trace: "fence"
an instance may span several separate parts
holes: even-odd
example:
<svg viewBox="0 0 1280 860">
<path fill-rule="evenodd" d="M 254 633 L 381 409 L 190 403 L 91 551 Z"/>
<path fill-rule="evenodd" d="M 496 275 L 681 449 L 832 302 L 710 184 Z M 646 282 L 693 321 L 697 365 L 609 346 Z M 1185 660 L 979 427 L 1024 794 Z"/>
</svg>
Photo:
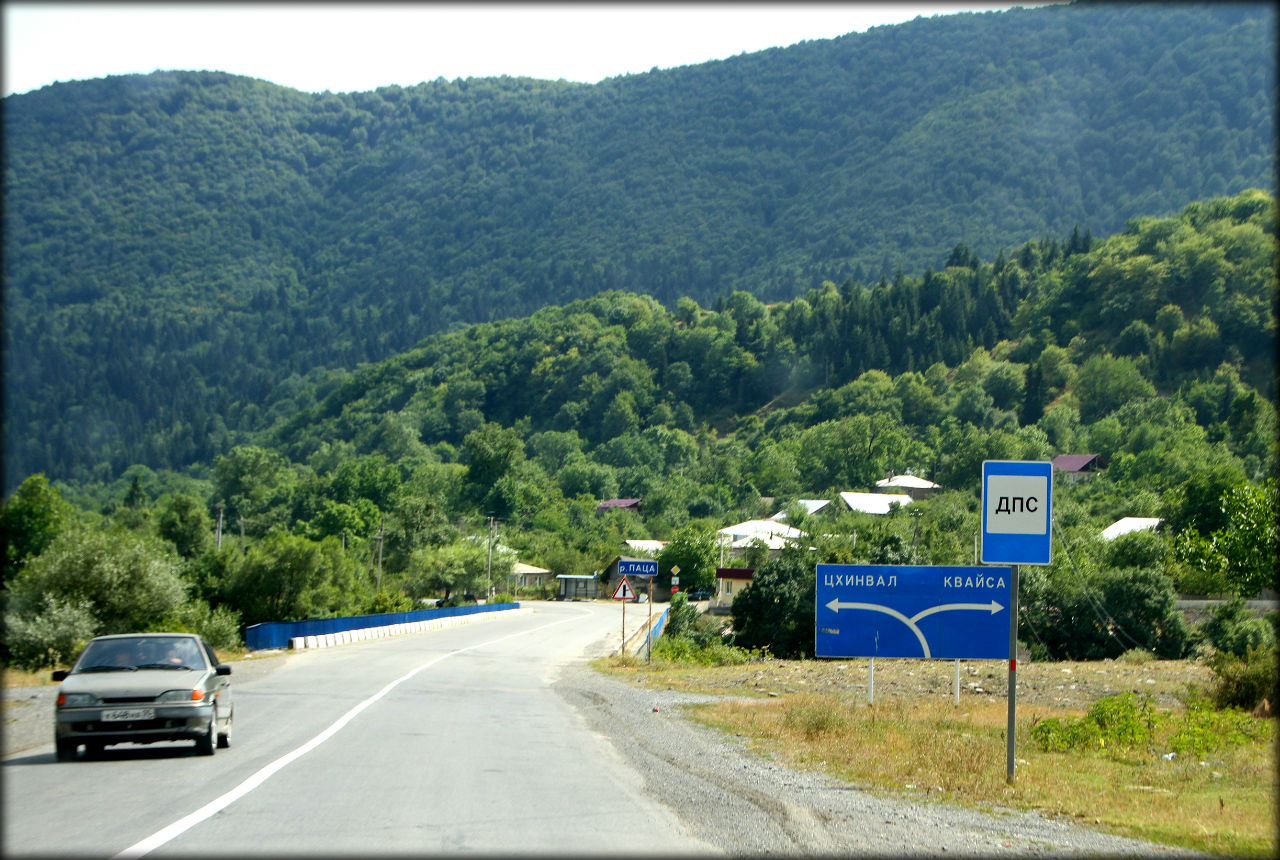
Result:
<svg viewBox="0 0 1280 860">
<path fill-rule="evenodd" d="M 446 618 L 515 609 L 519 608 L 519 603 L 473 605 L 439 609 L 432 609 L 286 622 L 264 622 L 247 627 L 245 635 L 246 648 L 250 651 L 287 648 L 294 638 L 317 637 L 370 628 L 378 628 Z"/>
</svg>

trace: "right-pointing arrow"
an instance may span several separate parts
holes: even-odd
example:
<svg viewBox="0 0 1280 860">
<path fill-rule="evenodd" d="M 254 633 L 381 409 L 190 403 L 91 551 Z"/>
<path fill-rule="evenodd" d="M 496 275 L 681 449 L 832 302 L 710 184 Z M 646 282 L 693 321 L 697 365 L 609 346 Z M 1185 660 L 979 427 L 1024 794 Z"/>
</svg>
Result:
<svg viewBox="0 0 1280 860">
<path fill-rule="evenodd" d="M 968 610 L 987 611 L 993 615 L 1005 608 L 993 599 L 990 603 L 959 603 L 938 605 L 921 611 L 910 618 L 913 622 L 932 614 L 939 612 L 955 610 Z"/>
</svg>

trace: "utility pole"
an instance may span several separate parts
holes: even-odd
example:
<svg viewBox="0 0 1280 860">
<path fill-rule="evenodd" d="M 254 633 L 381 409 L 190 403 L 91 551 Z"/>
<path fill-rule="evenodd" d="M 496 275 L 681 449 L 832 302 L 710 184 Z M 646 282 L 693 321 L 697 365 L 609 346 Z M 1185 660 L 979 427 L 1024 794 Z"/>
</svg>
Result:
<svg viewBox="0 0 1280 860">
<path fill-rule="evenodd" d="M 489 515 L 488 520 L 489 535 L 486 577 L 486 603 L 492 595 L 491 590 L 491 578 L 493 547 L 495 527 L 495 518 Z"/>
<path fill-rule="evenodd" d="M 218 518 L 216 534 L 216 549 L 220 551 L 221 545 L 223 525 L 223 513 L 225 505 L 221 503 L 217 505 L 218 511 Z"/>
<path fill-rule="evenodd" d="M 242 515 L 239 517 L 240 535 L 240 541 L 242 554 L 248 553 L 247 552 L 245 545 L 244 519 Z"/>
<path fill-rule="evenodd" d="M 382 569 L 382 547 L 384 530 L 384 526 L 380 523 L 379 531 L 373 538 L 376 544 L 376 550 L 371 547 L 370 560 L 369 559 L 368 573 L 372 573 L 376 557 L 377 563 L 376 586 L 376 590 L 380 592 L 381 587 Z"/>
<path fill-rule="evenodd" d="M 381 522 L 377 538 L 377 556 L 378 560 L 377 587 L 379 593 L 381 589 L 383 545 L 384 537 L 384 527 Z"/>
</svg>

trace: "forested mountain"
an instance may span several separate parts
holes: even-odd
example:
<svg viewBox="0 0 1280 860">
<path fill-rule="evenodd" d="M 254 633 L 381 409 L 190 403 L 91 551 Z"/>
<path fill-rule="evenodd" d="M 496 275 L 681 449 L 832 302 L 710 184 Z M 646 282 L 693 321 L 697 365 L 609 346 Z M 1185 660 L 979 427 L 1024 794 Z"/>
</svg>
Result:
<svg viewBox="0 0 1280 860">
<path fill-rule="evenodd" d="M 962 244 L 953 250 L 944 269 L 866 287 L 828 282 L 791 302 L 768 305 L 739 290 L 706 311 L 685 297 L 671 313 L 651 297 L 617 291 L 538 311 L 532 317 L 486 323 L 431 337 L 413 349 L 321 387 L 299 386 L 266 443 L 299 463 L 338 446 L 350 454 L 454 459 L 470 433 L 486 424 L 515 429 L 523 441 L 544 434 L 573 434 L 576 448 L 623 468 L 615 453 L 645 433 L 706 433 L 779 444 L 778 422 L 808 424 L 857 414 L 925 442 L 947 415 L 981 430 L 1051 427 L 1071 409 L 1074 422 L 1092 425 L 1135 400 L 1160 397 L 1192 407 L 1195 423 L 1242 458 L 1253 481 L 1271 474 L 1275 385 L 1276 210 L 1273 196 L 1253 191 L 1190 205 L 1175 218 L 1135 218 L 1124 232 L 1100 241 L 1030 242 L 992 263 L 980 263 Z M 860 459 L 824 480 L 805 470 L 785 474 L 780 485 L 761 475 L 739 482 L 767 495 L 868 485 L 888 469 L 931 474 L 947 452 L 896 456 L 886 451 Z M 616 492 L 642 497 L 656 488 L 624 481 Z M 977 473 L 945 476 L 950 486 L 977 481 Z M 1072 447 L 1064 436 L 1046 442 L 1060 453 Z M 660 467 L 645 474 L 668 482 L 672 478 Z"/>
<path fill-rule="evenodd" d="M 108 480 L 131 462 L 159 468 L 201 463 L 283 420 L 343 369 L 390 356 L 437 332 L 526 315 L 616 289 L 651 297 L 621 302 L 623 321 L 674 327 L 680 301 L 758 313 L 747 299 L 792 300 L 780 340 L 737 320 L 728 342 L 711 330 L 674 344 L 654 383 L 691 427 L 706 414 L 758 407 L 759 394 L 877 367 L 893 373 L 964 360 L 972 346 L 1048 330 L 1063 349 L 1076 335 L 1129 314 L 1114 350 L 1147 357 L 1179 332 L 1208 351 L 1189 366 L 1216 367 L 1208 354 L 1234 347 L 1242 375 L 1257 377 L 1259 314 L 1255 292 L 1200 273 L 1149 271 L 1144 293 L 1129 300 L 1113 291 L 1121 273 L 1061 270 L 1061 281 L 1038 280 L 1034 297 L 1001 272 L 1032 272 L 1040 261 L 1009 267 L 1013 253 L 1043 253 L 1060 238 L 1076 252 L 1139 216 L 1171 216 L 1191 202 L 1257 187 L 1274 194 L 1275 12 L 1269 5 L 1103 4 L 948 16 L 592 85 L 504 78 L 432 82 L 365 93 L 311 95 L 223 73 L 167 72 L 56 85 L 5 100 L 5 489 L 41 469 L 52 477 Z M 611 408 L 617 392 L 542 392 L 545 403 L 490 416 L 498 387 L 478 393 L 459 379 L 443 402 L 424 402 L 414 430 L 427 440 L 458 441 L 470 414 L 568 424 L 567 402 Z M 957 272 L 986 264 L 1000 269 L 954 308 Z M 741 349 L 743 366 L 710 375 L 710 354 Z M 573 363 L 572 342 L 544 344 L 543 362 Z M 1248 296 L 1219 319 L 1214 289 Z M 614 375 L 586 362 L 578 369 L 601 384 Z M 1234 264 L 1237 249 L 1222 247 L 1220 265 Z M 1154 315 L 1172 303 L 1186 319 Z M 910 288 L 901 273 L 924 273 Z"/>
</svg>

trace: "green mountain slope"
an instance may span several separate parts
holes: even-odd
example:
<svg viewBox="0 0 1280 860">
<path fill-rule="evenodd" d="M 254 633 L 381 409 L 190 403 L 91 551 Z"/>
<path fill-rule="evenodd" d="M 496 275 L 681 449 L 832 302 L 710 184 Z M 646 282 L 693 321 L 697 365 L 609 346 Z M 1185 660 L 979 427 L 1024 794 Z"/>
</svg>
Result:
<svg viewBox="0 0 1280 860">
<path fill-rule="evenodd" d="M 1080 5 L 930 19 L 680 69 L 612 79 L 593 86 L 517 79 L 440 81 L 367 93 L 310 95 L 218 73 L 165 73 L 57 85 L 5 100 L 5 484 L 40 469 L 54 476 L 105 477 L 136 461 L 169 468 L 202 461 L 273 422 L 307 380 L 404 350 L 435 331 L 513 316 L 613 289 L 647 294 L 669 309 L 685 295 L 705 305 L 738 289 L 768 301 L 798 297 L 826 280 L 866 282 L 942 265 L 958 241 L 986 261 L 1034 236 L 1067 235 L 1075 225 L 1104 236 L 1134 216 L 1171 214 L 1193 200 L 1274 185 L 1274 10 L 1268 6 Z"/>
<path fill-rule="evenodd" d="M 323 447 L 347 443 L 355 453 L 400 457 L 436 446 L 461 447 L 467 434 L 486 423 L 518 428 L 523 435 L 573 431 L 590 452 L 620 436 L 658 426 L 696 433 L 708 423 L 737 431 L 786 402 L 824 398 L 871 372 L 896 377 L 952 371 L 989 352 L 1010 367 L 980 390 L 981 409 L 965 416 L 973 425 L 1036 425 L 1054 403 L 1068 403 L 1091 424 L 1128 403 L 1123 390 L 1078 389 L 1069 367 L 1104 358 L 1126 361 L 1161 396 L 1183 396 L 1225 372 L 1237 381 L 1224 402 L 1197 406 L 1204 427 L 1228 420 L 1233 398 L 1246 390 L 1275 401 L 1276 210 L 1274 196 L 1255 191 L 1193 204 L 1176 217 L 1135 219 L 1125 232 L 1090 244 L 1030 243 L 994 263 L 979 263 L 960 245 L 946 269 L 869 288 L 829 283 L 789 303 L 767 305 L 740 291 L 706 312 L 686 299 L 670 313 L 651 297 L 617 291 L 541 310 L 530 317 L 486 323 L 431 337 L 402 355 L 359 369 L 336 386 L 298 390 L 294 414 L 262 441 L 303 463 Z M 985 357 L 974 364 L 972 383 L 982 384 L 994 367 Z M 899 390 L 900 410 L 919 406 Z M 951 394 L 958 398 L 967 381 L 962 373 Z M 1257 428 L 1240 426 L 1241 441 Z"/>
</svg>

